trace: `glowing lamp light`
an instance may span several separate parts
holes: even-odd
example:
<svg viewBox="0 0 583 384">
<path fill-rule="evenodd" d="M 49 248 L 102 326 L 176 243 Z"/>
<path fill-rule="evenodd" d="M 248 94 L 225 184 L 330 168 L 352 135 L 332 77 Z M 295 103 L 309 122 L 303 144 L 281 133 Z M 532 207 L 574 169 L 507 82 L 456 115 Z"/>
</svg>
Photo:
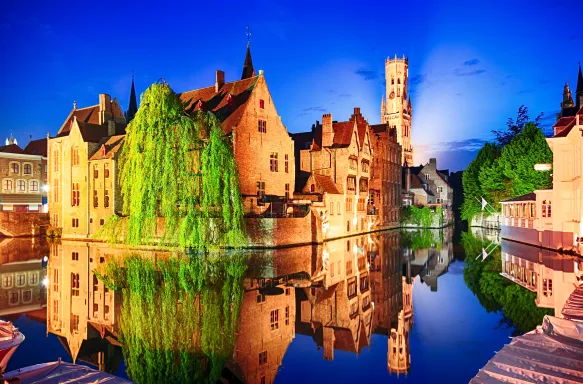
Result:
<svg viewBox="0 0 583 384">
<path fill-rule="evenodd" d="M 43 286 L 47 287 L 49 285 L 49 281 L 48 277 L 44 277 L 46 278 L 43 278 L 42 283 Z"/>
<path fill-rule="evenodd" d="M 357 217 L 355 216 L 353 219 L 353 224 L 356 225 L 357 225 L 358 221 Z"/>
<path fill-rule="evenodd" d="M 43 258 L 43 262 L 46 263 L 48 260 L 48 256 L 44 256 Z"/>
<path fill-rule="evenodd" d="M 552 170 L 552 164 L 535 164 L 534 167 L 535 170 L 538 171 L 548 171 Z"/>
<path fill-rule="evenodd" d="M 353 246 L 353 252 L 355 255 L 358 251 L 358 248 L 356 244 Z"/>
<path fill-rule="evenodd" d="M 45 184 L 42 188 L 44 192 L 48 192 L 50 188 L 48 184 Z"/>
</svg>

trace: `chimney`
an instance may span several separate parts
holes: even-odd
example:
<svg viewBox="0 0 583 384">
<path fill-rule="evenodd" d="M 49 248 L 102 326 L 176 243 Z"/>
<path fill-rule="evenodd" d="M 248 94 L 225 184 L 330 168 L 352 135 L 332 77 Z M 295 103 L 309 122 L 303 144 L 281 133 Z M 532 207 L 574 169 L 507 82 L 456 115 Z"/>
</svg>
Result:
<svg viewBox="0 0 583 384">
<path fill-rule="evenodd" d="M 224 72 L 220 70 L 216 70 L 216 76 L 215 89 L 215 93 L 218 93 L 220 88 L 221 88 L 223 84 L 224 86 L 225 80 Z"/>
<path fill-rule="evenodd" d="M 108 121 L 112 119 L 111 103 L 111 99 L 110 95 L 106 94 L 99 94 L 99 125 L 103 125 Z"/>
<path fill-rule="evenodd" d="M 360 107 L 355 107 L 354 110 L 354 115 L 359 115 L 361 114 L 360 109 Z"/>
<path fill-rule="evenodd" d="M 436 169 L 436 158 L 430 158 L 430 161 L 429 162 L 432 167 Z"/>
<path fill-rule="evenodd" d="M 108 136 L 114 136 L 116 133 L 116 129 L 115 125 L 116 125 L 114 120 L 109 120 L 108 123 Z"/>
<path fill-rule="evenodd" d="M 405 188 L 406 192 L 408 192 L 410 191 L 411 177 L 410 169 L 408 166 L 406 169 L 405 184 Z"/>
<path fill-rule="evenodd" d="M 332 145 L 334 140 L 334 134 L 332 126 L 332 115 L 330 114 L 324 114 L 322 118 L 322 146 L 324 147 L 328 147 Z"/>
</svg>

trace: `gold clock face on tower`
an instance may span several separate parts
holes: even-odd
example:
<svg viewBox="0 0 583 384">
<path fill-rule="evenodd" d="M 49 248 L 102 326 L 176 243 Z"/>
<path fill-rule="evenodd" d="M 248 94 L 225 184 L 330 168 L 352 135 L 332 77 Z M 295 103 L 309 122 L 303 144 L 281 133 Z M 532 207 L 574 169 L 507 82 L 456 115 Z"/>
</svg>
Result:
<svg viewBox="0 0 583 384">
<path fill-rule="evenodd" d="M 394 99 L 395 95 L 394 91 L 393 93 L 392 91 L 391 94 L 389 96 L 390 99 Z"/>
</svg>

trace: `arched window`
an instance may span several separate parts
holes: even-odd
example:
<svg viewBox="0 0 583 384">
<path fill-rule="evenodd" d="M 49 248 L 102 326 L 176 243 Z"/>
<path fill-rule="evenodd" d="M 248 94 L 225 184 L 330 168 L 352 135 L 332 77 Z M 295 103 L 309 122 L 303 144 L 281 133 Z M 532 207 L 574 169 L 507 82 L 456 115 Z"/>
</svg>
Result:
<svg viewBox="0 0 583 384">
<path fill-rule="evenodd" d="M 551 201 L 549 200 L 543 200 L 542 205 L 542 217 L 551 217 Z"/>
<path fill-rule="evenodd" d="M 23 173 L 26 175 L 31 175 L 32 173 L 32 165 L 29 163 L 25 163 L 23 166 Z"/>
<path fill-rule="evenodd" d="M 399 77 L 397 80 L 397 84 L 399 84 L 400 86 L 401 82 Z"/>
<path fill-rule="evenodd" d="M 4 179 L 3 182 L 3 191 L 6 192 L 11 192 L 13 188 L 13 181 L 10 179 Z"/>
<path fill-rule="evenodd" d="M 96 180 L 98 178 L 99 174 L 98 165 L 96 164 L 94 164 L 93 171 L 93 176 Z"/>
<path fill-rule="evenodd" d="M 29 191 L 32 192 L 38 192 L 39 188 L 39 184 L 38 181 L 35 180 L 31 180 L 29 186 Z"/>
<path fill-rule="evenodd" d="M 19 174 L 20 172 L 20 167 L 19 163 L 13 162 L 11 163 L 10 164 L 10 169 L 11 173 L 15 174 Z"/>
<path fill-rule="evenodd" d="M 17 183 L 17 192 L 26 192 L 26 184 L 25 180 L 18 180 Z"/>
<path fill-rule="evenodd" d="M 392 78 L 391 81 L 391 85 L 394 85 L 394 78 Z"/>
</svg>

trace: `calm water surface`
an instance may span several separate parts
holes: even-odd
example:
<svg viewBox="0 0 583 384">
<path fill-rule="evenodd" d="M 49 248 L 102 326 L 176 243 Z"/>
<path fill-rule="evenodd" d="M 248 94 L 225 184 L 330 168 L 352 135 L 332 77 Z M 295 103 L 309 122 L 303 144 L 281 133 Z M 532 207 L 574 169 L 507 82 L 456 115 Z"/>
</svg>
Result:
<svg viewBox="0 0 583 384">
<path fill-rule="evenodd" d="M 0 301 L 0 317 L 14 322 L 27 337 L 10 362 L 8 370 L 62 358 L 141 382 L 179 382 L 197 376 L 200 382 L 221 377 L 226 381 L 251 383 L 397 381 L 466 383 L 513 336 L 545 314 L 537 311 L 535 319 L 522 319 L 505 313 L 486 292 L 472 292 L 466 283 L 473 276 L 467 265 L 479 266 L 475 250 L 497 238 L 482 234 L 461 246 L 451 227 L 443 231 L 402 233 L 395 231 L 334 241 L 321 246 L 237 253 L 219 258 L 209 255 L 199 264 L 200 256 L 174 256 L 167 252 L 132 252 L 100 244 L 76 242 L 53 244 L 7 239 L 0 243 L 0 272 L 4 289 Z M 509 257 L 503 246 L 490 256 L 492 265 L 503 266 L 501 259 Z M 496 272 L 492 277 L 504 287 L 513 284 Z M 106 275 L 106 284 L 95 276 L 94 270 Z M 18 276 L 24 274 L 28 280 L 24 287 L 16 287 L 22 283 Z M 7 275 L 14 276 L 10 286 Z M 536 295 L 521 287 L 525 294 Z M 535 247 L 523 253 L 537 252 Z"/>
</svg>

